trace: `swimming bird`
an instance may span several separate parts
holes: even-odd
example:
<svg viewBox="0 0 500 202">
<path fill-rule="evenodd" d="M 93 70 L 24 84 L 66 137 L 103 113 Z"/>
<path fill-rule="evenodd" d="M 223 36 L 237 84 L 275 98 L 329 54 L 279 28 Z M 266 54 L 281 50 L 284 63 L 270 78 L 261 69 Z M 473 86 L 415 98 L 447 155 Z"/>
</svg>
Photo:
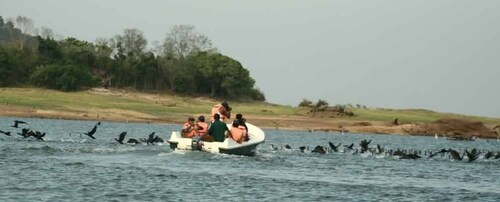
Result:
<svg viewBox="0 0 500 202">
<path fill-rule="evenodd" d="M 26 124 L 28 123 L 23 121 L 17 120 L 15 120 L 14 123 L 15 124 L 10 127 L 18 128 L 18 125 L 21 124 Z"/>
<path fill-rule="evenodd" d="M 305 146 L 300 146 L 299 148 L 302 153 L 304 153 L 304 152 L 306 148 Z"/>
<path fill-rule="evenodd" d="M 120 134 L 118 139 L 115 139 L 118 143 L 123 144 L 123 141 L 127 133 L 128 132 L 124 132 L 120 133 Z"/>
<path fill-rule="evenodd" d="M 43 137 L 47 134 L 45 133 L 46 132 L 42 133 L 39 131 L 35 131 L 33 135 L 33 132 L 31 136 L 32 136 L 38 140 L 44 141 Z"/>
<path fill-rule="evenodd" d="M 310 152 L 315 153 L 322 154 L 326 154 L 326 149 L 325 151 L 324 147 L 317 145 L 319 146 L 317 146 Z"/>
<path fill-rule="evenodd" d="M 287 144 L 283 147 L 286 149 L 291 149 L 291 146 L 288 144 Z"/>
<path fill-rule="evenodd" d="M 499 159 L 500 157 L 500 151 L 498 152 L 497 153 L 494 158 L 497 159 Z"/>
<path fill-rule="evenodd" d="M 137 144 L 141 142 L 133 138 L 131 138 L 126 142 L 132 144 Z"/>
<path fill-rule="evenodd" d="M 489 158 L 493 157 L 494 153 L 493 155 L 493 152 L 489 151 L 491 152 L 487 152 L 484 156 L 485 159 L 489 159 Z"/>
<path fill-rule="evenodd" d="M 273 144 L 270 145 L 271 149 L 271 150 L 275 151 L 278 150 L 278 147 Z"/>
<path fill-rule="evenodd" d="M 6 132 L 0 130 L 0 133 L 2 133 L 8 136 L 11 136 L 11 132 L 10 131 Z"/>
</svg>

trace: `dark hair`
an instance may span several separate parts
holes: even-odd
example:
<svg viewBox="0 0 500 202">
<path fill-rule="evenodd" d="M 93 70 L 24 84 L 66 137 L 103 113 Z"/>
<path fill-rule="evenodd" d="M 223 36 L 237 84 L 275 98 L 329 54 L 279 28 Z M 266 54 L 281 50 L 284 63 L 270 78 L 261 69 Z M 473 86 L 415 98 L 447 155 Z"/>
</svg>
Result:
<svg viewBox="0 0 500 202">
<path fill-rule="evenodd" d="M 221 103 L 222 107 L 223 105 L 224 107 L 227 111 L 231 111 L 232 109 L 233 108 L 229 107 L 228 103 L 225 101 Z"/>
<path fill-rule="evenodd" d="M 188 121 L 194 121 L 196 120 L 192 117 L 190 117 L 189 116 Z"/>
<path fill-rule="evenodd" d="M 203 116 L 199 116 L 198 119 L 198 121 L 204 122 L 205 121 L 205 117 Z"/>
<path fill-rule="evenodd" d="M 219 120 L 220 118 L 220 114 L 216 113 L 214 116 L 214 120 Z"/>
<path fill-rule="evenodd" d="M 236 115 L 236 119 L 240 120 L 240 118 L 241 120 L 243 115 L 239 113 L 237 114 Z"/>
<path fill-rule="evenodd" d="M 236 118 L 233 122 L 232 126 L 234 127 L 238 127 L 240 124 L 238 120 Z"/>
</svg>

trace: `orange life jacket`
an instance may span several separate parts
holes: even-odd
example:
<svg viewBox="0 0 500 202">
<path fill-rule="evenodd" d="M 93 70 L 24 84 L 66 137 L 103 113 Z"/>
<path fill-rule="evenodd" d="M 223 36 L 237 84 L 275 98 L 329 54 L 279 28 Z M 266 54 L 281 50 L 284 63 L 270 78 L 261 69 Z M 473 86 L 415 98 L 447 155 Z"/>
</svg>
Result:
<svg viewBox="0 0 500 202">
<path fill-rule="evenodd" d="M 183 131 L 181 135 L 183 136 L 181 137 L 187 138 L 191 138 L 195 136 L 197 132 L 195 128 L 191 126 L 189 122 L 187 122 L 183 124 Z M 187 129 L 190 128 L 189 130 Z"/>
</svg>

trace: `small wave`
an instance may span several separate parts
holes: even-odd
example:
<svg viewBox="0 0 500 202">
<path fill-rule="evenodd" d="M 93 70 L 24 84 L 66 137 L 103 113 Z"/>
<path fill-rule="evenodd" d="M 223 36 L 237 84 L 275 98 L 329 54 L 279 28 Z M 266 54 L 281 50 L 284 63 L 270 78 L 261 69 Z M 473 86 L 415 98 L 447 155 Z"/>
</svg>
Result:
<svg viewBox="0 0 500 202">
<path fill-rule="evenodd" d="M 51 147 L 49 146 L 43 146 L 41 147 L 27 147 L 23 150 L 30 151 L 37 151 L 48 152 L 48 153 L 52 152 L 56 152 L 61 151 L 60 149 Z"/>
</svg>

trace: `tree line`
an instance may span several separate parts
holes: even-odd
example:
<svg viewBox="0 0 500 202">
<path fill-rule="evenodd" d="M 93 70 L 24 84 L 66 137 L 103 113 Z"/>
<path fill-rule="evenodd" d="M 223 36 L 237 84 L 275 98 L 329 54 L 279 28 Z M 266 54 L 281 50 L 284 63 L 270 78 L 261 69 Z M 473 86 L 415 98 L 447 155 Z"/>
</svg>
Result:
<svg viewBox="0 0 500 202">
<path fill-rule="evenodd" d="M 35 28 L 32 20 L 22 16 L 5 20 L 0 15 L 0 86 L 5 87 L 26 86 L 30 85 L 65 91 L 75 91 L 97 86 L 119 88 L 132 88 L 143 91 L 167 91 L 185 94 L 198 95 L 205 95 L 216 98 L 253 101 L 265 101 L 265 95 L 255 87 L 255 80 L 249 76 L 249 71 L 236 60 L 218 52 L 208 37 L 196 31 L 194 26 L 188 25 L 176 25 L 171 28 L 162 42 L 156 42 L 150 46 L 142 31 L 134 28 L 126 29 L 122 33 L 110 38 L 99 38 L 93 42 L 85 41 L 70 37 L 65 38 L 59 37 L 50 29 L 45 27 Z"/>
</svg>

